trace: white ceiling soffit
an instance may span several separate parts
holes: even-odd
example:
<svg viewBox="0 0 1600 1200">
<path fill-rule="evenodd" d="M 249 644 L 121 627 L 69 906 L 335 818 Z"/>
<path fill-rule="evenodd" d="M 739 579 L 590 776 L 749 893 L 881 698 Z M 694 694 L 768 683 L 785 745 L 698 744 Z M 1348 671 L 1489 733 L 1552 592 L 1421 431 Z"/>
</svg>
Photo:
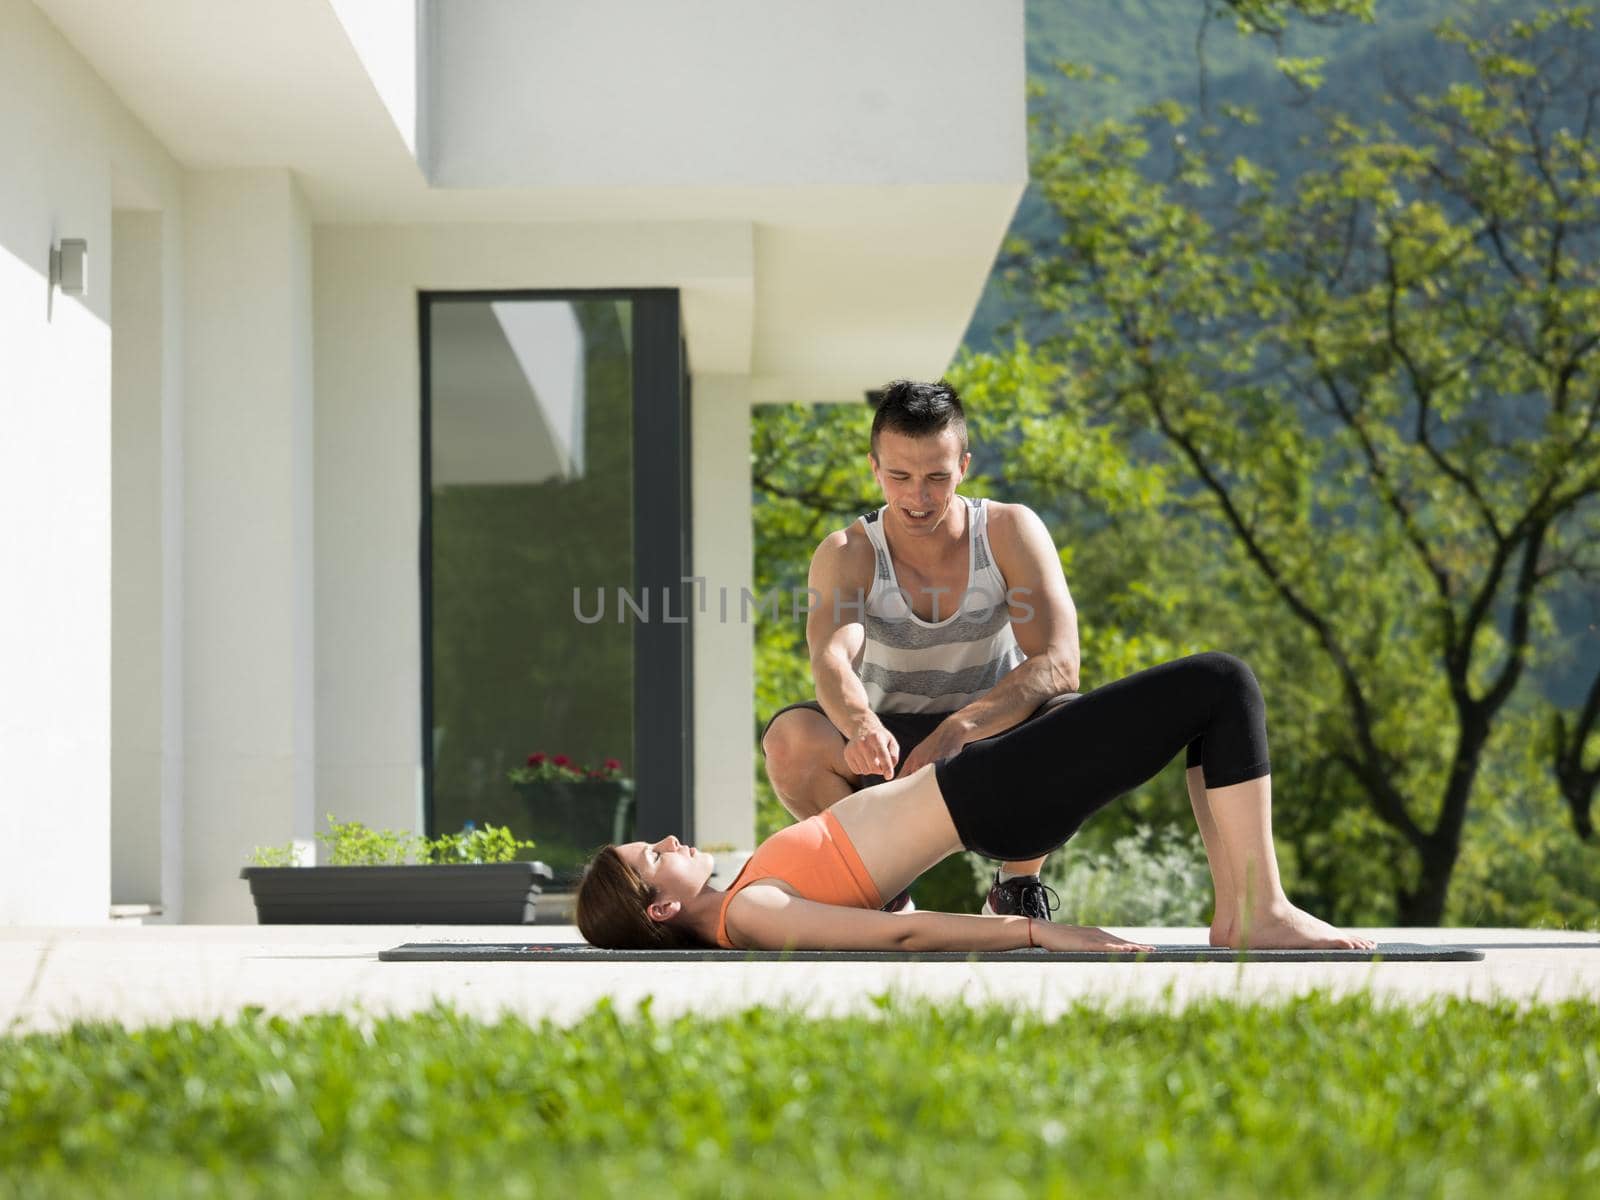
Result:
<svg viewBox="0 0 1600 1200">
<path fill-rule="evenodd" d="M 138 118 L 184 166 L 196 170 L 277 166 L 291 169 L 309 179 L 364 178 L 369 186 L 421 188 L 421 173 L 400 130 L 330 0 L 34 0 L 40 8 Z M 381 62 L 366 38 L 370 59 L 388 84 L 393 82 L 394 68 Z M 411 0 L 393 0 L 410 12 Z"/>
</svg>

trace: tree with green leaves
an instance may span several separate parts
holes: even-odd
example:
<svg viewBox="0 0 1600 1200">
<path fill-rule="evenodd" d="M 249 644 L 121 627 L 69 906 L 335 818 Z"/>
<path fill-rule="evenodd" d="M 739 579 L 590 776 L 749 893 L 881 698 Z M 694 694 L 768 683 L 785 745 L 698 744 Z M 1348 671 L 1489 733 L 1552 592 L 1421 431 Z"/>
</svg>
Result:
<svg viewBox="0 0 1600 1200">
<path fill-rule="evenodd" d="M 1063 402 L 1128 445 L 1149 446 L 1191 503 L 1199 503 L 1251 568 L 1257 589 L 1297 623 L 1336 690 L 1339 721 L 1327 729 L 1328 755 L 1410 856 L 1394 892 L 1400 922 L 1438 924 L 1490 741 L 1551 628 L 1546 600 L 1557 587 L 1600 580 L 1600 51 L 1586 11 L 1562 5 L 1484 33 L 1443 26 L 1439 36 L 1463 54 L 1472 76 L 1431 97 L 1391 82 L 1396 120 L 1368 125 L 1332 113 L 1316 167 L 1284 181 L 1241 155 L 1218 161 L 1223 131 L 1169 101 L 1134 121 L 1052 131 L 1039 139 L 1033 175 L 1060 221 L 1058 240 L 1020 255 L 1034 304 L 1059 319 L 1038 350 L 1063 366 Z M 1600 764 L 1593 761 L 1600 677 L 1584 709 L 1552 718 L 1554 765 L 1580 836 L 1588 837 Z"/>
</svg>

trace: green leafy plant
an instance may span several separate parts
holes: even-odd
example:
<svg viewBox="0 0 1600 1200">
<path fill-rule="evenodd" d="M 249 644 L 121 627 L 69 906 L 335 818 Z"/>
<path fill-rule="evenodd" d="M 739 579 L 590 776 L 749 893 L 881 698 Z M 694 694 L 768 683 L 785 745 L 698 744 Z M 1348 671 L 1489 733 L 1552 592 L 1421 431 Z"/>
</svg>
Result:
<svg viewBox="0 0 1600 1200">
<path fill-rule="evenodd" d="M 622 762 L 615 758 L 606 758 L 598 766 L 584 766 L 564 754 L 548 755 L 544 752 L 538 751 L 529 755 L 524 766 L 511 769 L 506 776 L 513 785 L 544 781 L 566 781 L 573 782 L 587 780 L 610 781 L 623 781 Z"/>
<path fill-rule="evenodd" d="M 1209 869 L 1196 833 L 1183 834 L 1170 828 L 1156 832 L 1142 825 L 1132 833 L 1115 838 L 1104 853 L 1085 852 L 1071 845 L 1049 859 L 1043 874 L 1045 881 L 1057 891 L 1061 906 L 1059 919 L 1090 924 L 1195 926 L 1208 919 L 1213 900 Z"/>
<path fill-rule="evenodd" d="M 255 847 L 247 861 L 247 865 L 267 867 L 287 867 L 297 865 L 298 859 L 295 845 L 291 842 L 280 846 Z"/>
<path fill-rule="evenodd" d="M 328 865 L 338 866 L 355 865 L 403 865 L 414 850 L 421 850 L 428 840 L 408 832 L 372 829 L 359 821 L 339 822 L 329 813 L 328 817 L 329 831 L 316 836 L 328 849 Z"/>
<path fill-rule="evenodd" d="M 316 835 L 327 846 L 327 866 L 406 865 L 413 856 L 418 864 L 498 863 L 515 861 L 519 852 L 534 849 L 534 841 L 517 839 L 509 828 L 487 824 L 479 829 L 470 823 L 463 830 L 433 838 L 402 831 L 373 829 L 359 821 L 340 822 L 328 813 L 329 832 Z M 297 866 L 297 859 L 293 843 L 282 846 L 257 847 L 249 857 L 249 865 L 269 867 Z"/>
<path fill-rule="evenodd" d="M 517 840 L 508 827 L 487 824 L 481 828 L 469 827 L 457 833 L 445 834 L 431 840 L 425 840 L 419 856 L 424 863 L 498 863 L 515 861 L 519 850 L 532 849 L 536 844 L 530 840 Z"/>
</svg>

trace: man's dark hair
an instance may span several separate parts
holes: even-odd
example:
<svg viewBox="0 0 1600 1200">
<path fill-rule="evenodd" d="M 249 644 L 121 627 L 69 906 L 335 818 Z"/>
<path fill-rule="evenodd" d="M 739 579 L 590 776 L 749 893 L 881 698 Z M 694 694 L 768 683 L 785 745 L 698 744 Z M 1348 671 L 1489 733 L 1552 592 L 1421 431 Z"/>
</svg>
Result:
<svg viewBox="0 0 1600 1200">
<path fill-rule="evenodd" d="M 901 379 L 889 383 L 879 393 L 871 431 L 871 449 L 876 456 L 879 432 L 886 429 L 912 437 L 935 436 L 949 427 L 957 434 L 963 455 L 967 452 L 967 436 L 963 406 L 955 389 L 943 379 L 933 383 L 924 383 Z"/>
</svg>

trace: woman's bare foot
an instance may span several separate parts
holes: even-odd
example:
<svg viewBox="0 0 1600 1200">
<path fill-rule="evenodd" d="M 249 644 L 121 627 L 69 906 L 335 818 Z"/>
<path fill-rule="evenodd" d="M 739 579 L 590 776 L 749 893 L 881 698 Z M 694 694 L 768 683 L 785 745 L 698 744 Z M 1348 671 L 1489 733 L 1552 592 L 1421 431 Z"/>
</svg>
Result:
<svg viewBox="0 0 1600 1200">
<path fill-rule="evenodd" d="M 1213 921 L 1211 945 L 1239 949 L 1347 949 L 1370 950 L 1377 946 L 1371 939 L 1345 934 L 1329 924 L 1290 904 L 1286 903 L 1261 913 L 1246 930 L 1241 924 L 1230 922 L 1222 929 L 1220 942 L 1218 922 Z"/>
</svg>

